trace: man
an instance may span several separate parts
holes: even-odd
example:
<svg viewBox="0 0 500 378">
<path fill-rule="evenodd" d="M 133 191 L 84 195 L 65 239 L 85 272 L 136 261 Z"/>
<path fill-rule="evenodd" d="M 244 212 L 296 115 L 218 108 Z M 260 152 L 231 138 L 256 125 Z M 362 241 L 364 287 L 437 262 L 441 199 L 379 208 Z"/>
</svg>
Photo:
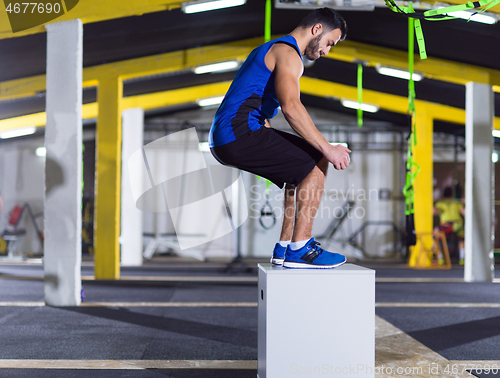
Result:
<svg viewBox="0 0 500 378">
<path fill-rule="evenodd" d="M 324 251 L 311 236 L 313 221 L 321 198 L 329 161 L 338 171 L 348 167 L 350 150 L 340 145 L 334 146 L 330 145 L 315 126 L 300 99 L 299 79 L 303 73 L 302 55 L 312 61 L 328 54 L 331 48 L 346 37 L 346 23 L 337 12 L 329 8 L 322 8 L 314 11 L 304 18 L 300 25 L 287 36 L 268 42 L 255 49 L 249 56 L 238 72 L 214 118 L 209 137 L 211 152 L 221 164 L 233 166 L 268 179 L 282 189 L 285 184 L 284 214 L 280 240 L 275 246 L 271 262 L 289 268 L 332 268 L 343 264 L 346 260 L 345 256 Z M 292 128 L 300 137 L 271 128 L 266 121 L 276 115 L 279 105 L 285 118 Z"/>
</svg>

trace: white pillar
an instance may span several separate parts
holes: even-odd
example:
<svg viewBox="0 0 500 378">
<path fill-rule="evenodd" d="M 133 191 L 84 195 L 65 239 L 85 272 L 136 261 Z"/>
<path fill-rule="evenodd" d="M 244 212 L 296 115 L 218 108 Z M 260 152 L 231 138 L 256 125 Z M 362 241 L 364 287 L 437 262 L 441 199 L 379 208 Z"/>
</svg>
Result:
<svg viewBox="0 0 500 378">
<path fill-rule="evenodd" d="M 466 152 L 465 207 L 465 260 L 464 279 L 469 282 L 478 281 L 492 281 L 494 277 L 494 227 L 493 223 L 494 207 L 494 174 L 492 161 L 493 141 L 492 131 L 494 115 L 493 95 L 492 86 L 471 82 L 466 84 Z"/>
<path fill-rule="evenodd" d="M 138 150 L 142 149 L 143 144 L 144 113 L 142 108 L 126 109 L 122 114 L 122 173 L 121 196 L 121 234 L 120 238 L 121 250 L 121 265 L 126 266 L 141 266 L 143 261 L 142 255 L 143 247 L 143 213 L 136 207 L 134 198 L 132 193 L 128 163 L 129 157 Z M 140 180 L 143 177 L 135 179 Z"/>
<path fill-rule="evenodd" d="M 48 306 L 78 306 L 81 302 L 81 236 L 82 162 L 82 79 L 83 29 L 80 19 L 46 25 L 47 33 L 46 112 L 45 143 L 46 151 L 44 214 L 44 241 L 45 301 Z"/>
</svg>

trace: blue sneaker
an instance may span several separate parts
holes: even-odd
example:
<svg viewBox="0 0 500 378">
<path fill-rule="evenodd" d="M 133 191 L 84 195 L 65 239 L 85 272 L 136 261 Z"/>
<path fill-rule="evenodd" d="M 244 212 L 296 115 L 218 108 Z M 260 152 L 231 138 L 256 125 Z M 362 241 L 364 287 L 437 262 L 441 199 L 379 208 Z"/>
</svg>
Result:
<svg viewBox="0 0 500 378">
<path fill-rule="evenodd" d="M 344 264 L 346 261 L 346 257 L 340 254 L 326 251 L 319 247 L 320 243 L 311 238 L 306 244 L 305 246 L 297 250 L 291 250 L 289 246 L 286 250 L 283 266 L 287 268 L 319 269 L 323 269 L 334 268 Z"/>
<path fill-rule="evenodd" d="M 277 265 L 283 265 L 284 258 L 285 256 L 286 247 L 282 247 L 279 243 L 276 243 L 275 248 L 274 246 L 273 256 L 271 259 L 271 263 Z"/>
</svg>

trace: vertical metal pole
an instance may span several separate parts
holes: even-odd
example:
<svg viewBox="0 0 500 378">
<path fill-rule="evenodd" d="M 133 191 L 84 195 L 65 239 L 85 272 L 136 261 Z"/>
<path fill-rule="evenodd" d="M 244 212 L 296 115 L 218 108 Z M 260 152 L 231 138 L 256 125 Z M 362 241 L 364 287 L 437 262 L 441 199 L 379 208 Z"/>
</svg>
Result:
<svg viewBox="0 0 500 378">
<path fill-rule="evenodd" d="M 478 281 L 492 281 L 494 277 L 494 226 L 493 222 L 494 216 L 494 173 L 492 160 L 493 142 L 492 130 L 494 117 L 493 92 L 490 85 L 471 82 L 466 84 L 466 169 L 465 234 L 465 256 L 464 279 L 469 282 Z"/>
<path fill-rule="evenodd" d="M 82 86 L 83 28 L 80 19 L 47 25 L 47 75 L 46 110 L 47 120 L 45 130 L 45 146 L 47 151 L 45 169 L 44 224 L 44 270 L 45 278 L 44 283 L 45 301 L 48 306 L 78 306 L 81 301 L 81 244 L 82 216 L 81 211 L 82 189 Z"/>
</svg>

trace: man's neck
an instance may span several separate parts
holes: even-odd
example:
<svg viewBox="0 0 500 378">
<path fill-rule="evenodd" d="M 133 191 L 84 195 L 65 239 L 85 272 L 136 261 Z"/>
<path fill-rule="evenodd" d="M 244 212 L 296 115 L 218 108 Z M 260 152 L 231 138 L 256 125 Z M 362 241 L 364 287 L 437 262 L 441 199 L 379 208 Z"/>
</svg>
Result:
<svg viewBox="0 0 500 378">
<path fill-rule="evenodd" d="M 309 40 L 307 36 L 307 34 L 304 29 L 299 28 L 295 28 L 289 35 L 295 38 L 295 39 L 300 50 L 302 55 L 304 55 L 305 51 L 306 48 L 309 42 Z"/>
</svg>

